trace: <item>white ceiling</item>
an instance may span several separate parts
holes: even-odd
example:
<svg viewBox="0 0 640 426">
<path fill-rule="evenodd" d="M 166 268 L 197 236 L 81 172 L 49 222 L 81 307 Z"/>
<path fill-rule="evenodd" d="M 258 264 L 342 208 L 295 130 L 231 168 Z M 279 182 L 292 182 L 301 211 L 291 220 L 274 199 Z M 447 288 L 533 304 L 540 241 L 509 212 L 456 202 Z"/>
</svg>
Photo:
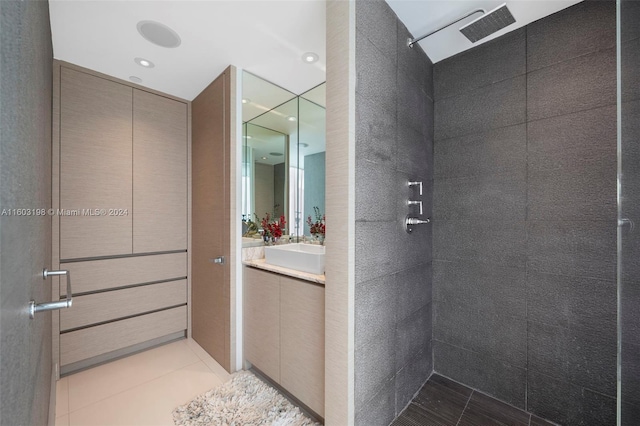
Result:
<svg viewBox="0 0 640 426">
<path fill-rule="evenodd" d="M 577 3 L 582 0 L 510 0 L 505 2 L 517 22 L 475 43 L 470 42 L 458 29 L 465 24 L 483 15 L 476 14 L 433 35 L 419 42 L 420 45 L 431 60 L 435 63 L 521 27 Z M 435 30 L 457 19 L 478 8 L 483 8 L 487 12 L 503 4 L 505 0 L 387 0 L 387 2 L 412 34 L 416 38 Z"/>
<path fill-rule="evenodd" d="M 126 80 L 132 75 L 143 79 L 141 85 L 189 100 L 193 99 L 230 64 L 249 71 L 298 94 L 325 81 L 325 2 L 320 0 L 277 1 L 271 0 L 213 0 L 195 1 L 173 0 L 132 1 L 82 0 L 50 0 L 50 15 L 55 58 L 69 62 Z M 165 24 L 178 33 L 183 42 L 179 47 L 170 49 L 157 46 L 147 41 L 137 32 L 136 25 L 140 20 L 151 20 Z M 320 58 L 315 64 L 304 63 L 301 58 L 304 52 L 316 52 Z M 146 58 L 156 64 L 153 69 L 144 68 L 134 62 L 135 57 Z"/>
<path fill-rule="evenodd" d="M 193 99 L 231 63 L 299 95 L 325 80 L 325 4 L 323 0 L 156 0 L 142 1 L 120 0 L 50 0 L 50 14 L 55 58 L 69 62 L 126 80 L 132 75 L 143 79 L 141 85 L 189 100 Z M 420 42 L 422 47 L 434 63 L 574 4 L 581 0 L 509 0 L 507 4 L 517 22 L 473 45 L 457 29 L 480 15 L 475 15 Z M 479 7 L 488 11 L 501 4 L 501 0 L 386 0 L 413 35 L 417 37 L 440 27 Z M 141 20 L 158 21 L 176 30 L 183 42 L 178 48 L 169 49 L 157 46 L 147 41 L 137 32 L 136 25 Z M 302 54 L 309 51 L 317 53 L 321 59 L 312 65 L 301 61 Z M 135 57 L 146 58 L 156 64 L 153 69 L 144 68 L 134 62 Z"/>
</svg>

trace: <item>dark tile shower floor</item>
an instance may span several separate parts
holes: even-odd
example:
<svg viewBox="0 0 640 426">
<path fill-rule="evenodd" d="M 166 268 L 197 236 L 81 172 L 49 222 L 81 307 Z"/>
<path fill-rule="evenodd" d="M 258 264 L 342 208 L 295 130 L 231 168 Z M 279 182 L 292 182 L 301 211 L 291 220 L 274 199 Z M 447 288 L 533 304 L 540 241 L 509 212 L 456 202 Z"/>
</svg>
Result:
<svg viewBox="0 0 640 426">
<path fill-rule="evenodd" d="M 490 397 L 444 377 L 433 374 L 410 404 L 393 422 L 391 426 L 417 426 L 421 425 L 436 426 L 554 426 L 554 424 Z"/>
</svg>

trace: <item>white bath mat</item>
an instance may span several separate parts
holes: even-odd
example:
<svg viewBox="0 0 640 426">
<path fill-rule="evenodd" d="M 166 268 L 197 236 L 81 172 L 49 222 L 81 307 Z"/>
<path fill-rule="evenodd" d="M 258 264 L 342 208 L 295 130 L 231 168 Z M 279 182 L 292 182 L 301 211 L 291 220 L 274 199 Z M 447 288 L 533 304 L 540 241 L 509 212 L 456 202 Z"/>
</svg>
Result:
<svg viewBox="0 0 640 426">
<path fill-rule="evenodd" d="M 290 402 L 275 389 L 265 383 L 248 371 L 242 371 L 233 375 L 232 380 L 197 397 L 190 402 L 177 408 L 173 412 L 175 426 L 201 426 L 205 425 L 226 426 L 256 426 L 260 425 L 289 426 L 314 426 L 319 424 L 307 416 L 297 407 Z"/>
</svg>

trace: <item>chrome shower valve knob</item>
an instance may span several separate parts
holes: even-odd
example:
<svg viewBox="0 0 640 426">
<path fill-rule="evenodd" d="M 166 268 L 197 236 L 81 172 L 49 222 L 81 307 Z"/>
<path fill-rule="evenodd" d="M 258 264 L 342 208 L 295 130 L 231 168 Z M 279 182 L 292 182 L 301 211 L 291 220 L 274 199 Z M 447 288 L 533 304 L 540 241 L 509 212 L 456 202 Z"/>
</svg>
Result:
<svg viewBox="0 0 640 426">
<path fill-rule="evenodd" d="M 419 207 L 419 214 L 422 215 L 423 213 L 423 205 L 422 201 L 409 200 L 407 203 L 409 206 L 414 205 L 418 205 Z"/>
</svg>

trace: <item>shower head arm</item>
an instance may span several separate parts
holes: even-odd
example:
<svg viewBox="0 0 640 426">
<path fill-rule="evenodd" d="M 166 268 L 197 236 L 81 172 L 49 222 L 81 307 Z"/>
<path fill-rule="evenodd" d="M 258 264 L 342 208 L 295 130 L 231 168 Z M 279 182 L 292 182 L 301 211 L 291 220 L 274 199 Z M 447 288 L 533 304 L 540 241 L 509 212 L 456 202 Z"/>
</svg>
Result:
<svg viewBox="0 0 640 426">
<path fill-rule="evenodd" d="M 411 48 L 413 48 L 413 45 L 419 41 L 436 33 L 444 29 L 465 19 L 477 13 L 481 13 L 485 14 L 486 12 L 483 8 L 479 8 L 443 26 L 420 37 L 413 39 L 409 38 L 407 41 L 407 45 Z"/>
</svg>

